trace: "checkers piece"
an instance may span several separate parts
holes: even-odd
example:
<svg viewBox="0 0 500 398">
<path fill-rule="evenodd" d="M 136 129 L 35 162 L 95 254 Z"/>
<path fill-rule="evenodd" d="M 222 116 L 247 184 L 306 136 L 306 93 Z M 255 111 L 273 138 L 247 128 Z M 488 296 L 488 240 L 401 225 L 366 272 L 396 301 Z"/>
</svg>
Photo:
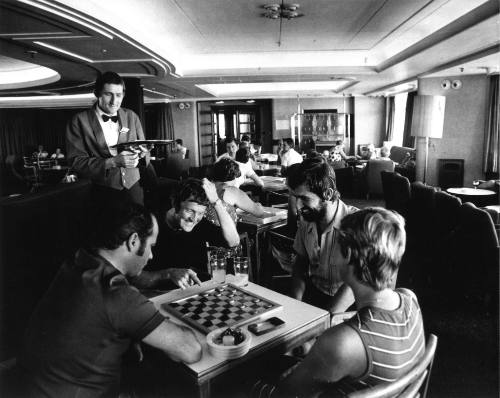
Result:
<svg viewBox="0 0 500 398">
<path fill-rule="evenodd" d="M 230 284 L 225 284 L 222 289 L 216 288 L 212 288 L 194 295 L 168 303 L 162 304 L 162 308 L 193 327 L 206 334 L 218 328 L 233 328 L 242 323 L 246 323 L 250 321 L 256 321 L 262 317 L 267 316 L 282 309 L 281 305 L 273 302 Z"/>
</svg>

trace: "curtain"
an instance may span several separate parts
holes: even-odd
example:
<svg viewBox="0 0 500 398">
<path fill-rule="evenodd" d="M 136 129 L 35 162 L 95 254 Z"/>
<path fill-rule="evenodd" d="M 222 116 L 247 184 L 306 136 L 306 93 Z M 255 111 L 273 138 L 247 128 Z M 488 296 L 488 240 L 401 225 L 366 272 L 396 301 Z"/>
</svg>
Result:
<svg viewBox="0 0 500 398">
<path fill-rule="evenodd" d="M 392 141 L 393 137 L 394 128 L 395 106 L 395 98 L 396 97 L 392 96 L 387 98 L 387 103 L 386 124 L 386 130 L 385 141 Z"/>
<path fill-rule="evenodd" d="M 414 100 L 417 94 L 417 91 L 413 91 L 408 93 L 405 112 L 405 117 L 403 137 L 403 147 L 415 148 L 415 137 L 411 136 L 411 127 L 412 123 L 413 111 Z"/>
<path fill-rule="evenodd" d="M 172 113 L 172 108 L 170 103 L 162 103 L 160 104 L 150 104 L 145 108 L 146 118 L 146 124 L 148 127 L 146 134 L 146 138 L 153 139 L 174 140 L 175 138 L 174 127 Z M 157 157 L 166 157 L 168 152 L 169 146 L 160 146 L 154 149 Z"/>
<path fill-rule="evenodd" d="M 50 154 L 54 153 L 57 148 L 61 148 L 64 154 L 66 152 L 65 137 L 65 132 L 66 126 L 73 115 L 82 109 L 45 109 L 21 108 L 19 109 L 0 109 L 0 159 L 5 161 L 6 155 L 29 156 L 37 149 L 38 145 L 43 145 L 45 150 Z"/>
<path fill-rule="evenodd" d="M 500 85 L 499 74 L 490 76 L 490 82 L 489 97 L 487 121 L 485 132 L 484 160 L 483 169 L 484 173 L 492 178 L 498 178 L 499 168 L 499 140 L 500 124 L 499 113 Z"/>
</svg>

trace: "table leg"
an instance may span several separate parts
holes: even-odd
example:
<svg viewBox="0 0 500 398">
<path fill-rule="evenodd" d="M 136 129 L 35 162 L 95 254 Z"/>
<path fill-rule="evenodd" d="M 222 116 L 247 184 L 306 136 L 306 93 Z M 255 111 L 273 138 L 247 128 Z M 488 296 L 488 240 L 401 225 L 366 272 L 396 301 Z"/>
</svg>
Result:
<svg viewBox="0 0 500 398">
<path fill-rule="evenodd" d="M 210 380 L 208 380 L 198 385 L 198 397 L 201 398 L 210 398 L 211 392 Z"/>
</svg>

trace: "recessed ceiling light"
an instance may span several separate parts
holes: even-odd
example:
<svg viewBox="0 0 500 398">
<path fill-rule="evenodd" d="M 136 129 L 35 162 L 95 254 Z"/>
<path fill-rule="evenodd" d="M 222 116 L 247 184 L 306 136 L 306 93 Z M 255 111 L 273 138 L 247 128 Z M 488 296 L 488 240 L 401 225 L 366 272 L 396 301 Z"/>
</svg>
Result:
<svg viewBox="0 0 500 398">
<path fill-rule="evenodd" d="M 224 104 L 224 101 L 217 101 L 214 103 L 219 104 Z"/>
<path fill-rule="evenodd" d="M 247 103 L 255 103 L 255 100 L 246 100 Z"/>
</svg>

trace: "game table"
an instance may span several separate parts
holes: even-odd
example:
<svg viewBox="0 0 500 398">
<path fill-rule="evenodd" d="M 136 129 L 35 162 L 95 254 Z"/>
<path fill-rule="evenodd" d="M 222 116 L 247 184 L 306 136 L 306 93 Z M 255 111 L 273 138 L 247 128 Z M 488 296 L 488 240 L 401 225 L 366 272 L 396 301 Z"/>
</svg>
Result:
<svg viewBox="0 0 500 398">
<path fill-rule="evenodd" d="M 173 322 L 183 324 L 191 328 L 202 345 L 203 353 L 202 359 L 196 363 L 188 365 L 179 363 L 178 365 L 185 372 L 196 387 L 200 398 L 209 398 L 211 393 L 211 383 L 215 378 L 223 377 L 225 373 L 239 366 L 244 366 L 248 361 L 270 353 L 274 355 L 282 354 L 312 338 L 318 336 L 330 326 L 329 312 L 296 300 L 250 282 L 242 288 L 252 293 L 279 304 L 282 306 L 281 310 L 270 315 L 278 317 L 286 322 L 283 326 L 260 336 L 253 335 L 249 352 L 242 357 L 230 360 L 223 360 L 212 356 L 208 351 L 205 335 L 161 308 L 162 304 L 171 301 L 190 296 L 196 293 L 218 286 L 214 281 L 206 281 L 200 286 L 190 287 L 184 290 L 178 289 L 150 299 L 159 310 Z M 226 281 L 239 286 L 238 279 L 228 273 Z M 249 324 L 244 324 L 241 328 L 246 329 Z"/>
</svg>

